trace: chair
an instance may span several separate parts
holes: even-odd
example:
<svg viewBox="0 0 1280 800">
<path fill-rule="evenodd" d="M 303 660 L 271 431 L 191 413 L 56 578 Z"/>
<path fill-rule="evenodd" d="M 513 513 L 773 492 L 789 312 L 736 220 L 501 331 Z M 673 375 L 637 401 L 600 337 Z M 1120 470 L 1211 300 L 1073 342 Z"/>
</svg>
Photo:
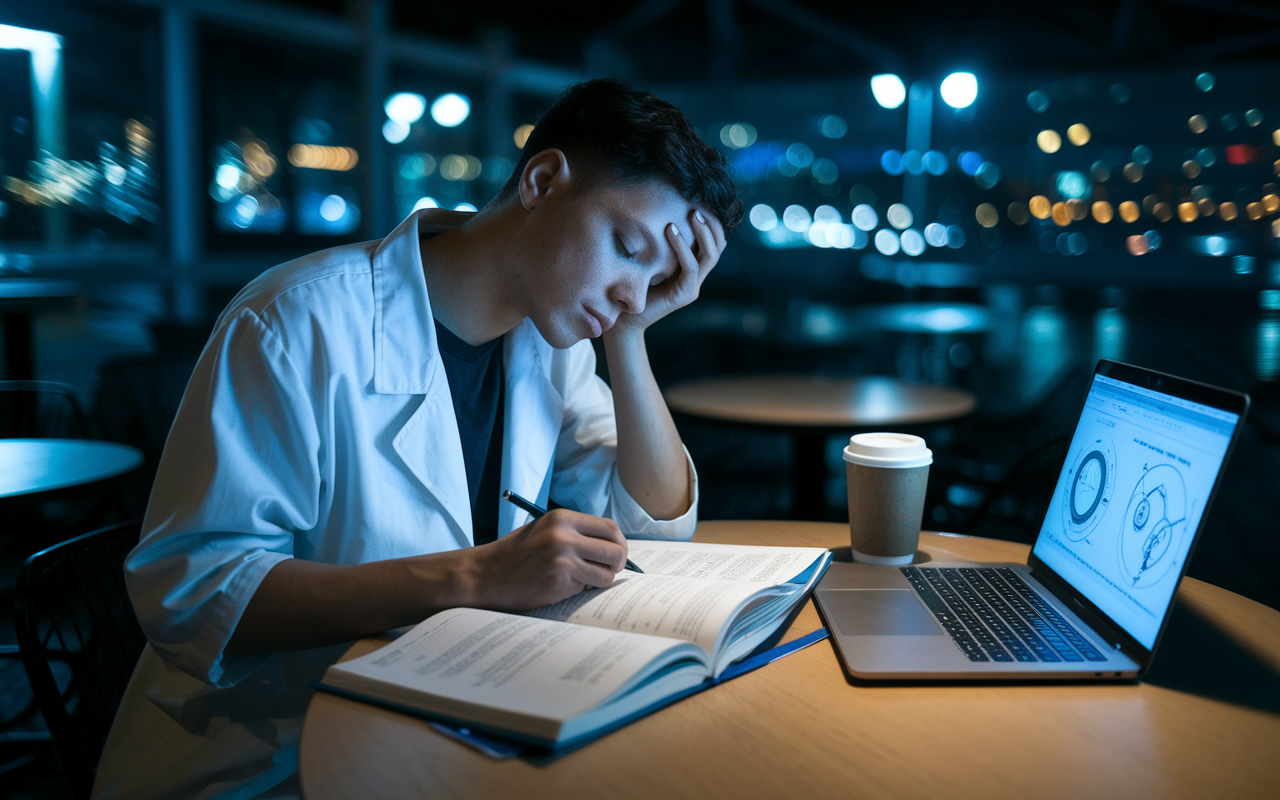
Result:
<svg viewBox="0 0 1280 800">
<path fill-rule="evenodd" d="M 25 380 L 11 381 L 0 381 L 0 438 L 55 438 L 78 439 L 88 438 L 89 429 L 85 416 L 71 387 L 65 384 L 46 381 Z"/>
<path fill-rule="evenodd" d="M 28 557 L 19 576 L 14 615 L 22 661 L 70 783 L 84 797 L 90 794 L 98 760 L 119 704 L 146 641 L 125 590 L 122 562 L 140 537 L 141 519 L 135 519 L 71 539 Z"/>
</svg>

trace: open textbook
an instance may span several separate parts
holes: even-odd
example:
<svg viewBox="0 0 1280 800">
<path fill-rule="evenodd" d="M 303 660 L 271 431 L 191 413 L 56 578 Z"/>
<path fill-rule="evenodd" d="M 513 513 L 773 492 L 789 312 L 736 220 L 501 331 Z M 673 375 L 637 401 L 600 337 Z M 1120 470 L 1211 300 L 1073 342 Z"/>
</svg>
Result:
<svg viewBox="0 0 1280 800">
<path fill-rule="evenodd" d="M 430 617 L 387 646 L 365 656 L 330 667 L 319 687 L 555 749 L 596 734 L 714 683 L 729 666 L 769 640 L 821 577 L 832 556 L 826 549 L 746 546 L 631 540 L 630 557 L 645 573 L 622 572 L 610 587 L 585 591 L 564 601 L 522 615 L 467 608 L 450 609 Z"/>
</svg>

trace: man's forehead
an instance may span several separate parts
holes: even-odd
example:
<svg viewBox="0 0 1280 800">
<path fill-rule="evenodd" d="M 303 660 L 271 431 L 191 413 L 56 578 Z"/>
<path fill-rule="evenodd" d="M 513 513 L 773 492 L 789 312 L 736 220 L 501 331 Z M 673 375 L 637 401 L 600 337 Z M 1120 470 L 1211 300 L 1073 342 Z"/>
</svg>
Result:
<svg viewBox="0 0 1280 800">
<path fill-rule="evenodd" d="M 656 180 L 637 183 L 612 183 L 600 193 L 598 199 L 612 212 L 622 214 L 639 222 L 652 222 L 657 218 L 659 225 L 684 218 L 695 208 L 695 204 L 681 196 L 673 187 Z"/>
</svg>

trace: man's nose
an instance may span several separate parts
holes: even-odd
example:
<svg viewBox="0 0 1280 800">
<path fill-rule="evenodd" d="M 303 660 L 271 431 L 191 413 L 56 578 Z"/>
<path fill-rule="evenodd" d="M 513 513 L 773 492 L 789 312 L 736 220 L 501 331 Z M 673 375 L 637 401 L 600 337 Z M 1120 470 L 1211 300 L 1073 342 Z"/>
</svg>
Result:
<svg viewBox="0 0 1280 800">
<path fill-rule="evenodd" d="M 614 298 L 622 307 L 625 313 L 639 314 L 645 310 L 647 299 L 647 286 L 636 282 L 625 282 L 615 287 Z"/>
</svg>

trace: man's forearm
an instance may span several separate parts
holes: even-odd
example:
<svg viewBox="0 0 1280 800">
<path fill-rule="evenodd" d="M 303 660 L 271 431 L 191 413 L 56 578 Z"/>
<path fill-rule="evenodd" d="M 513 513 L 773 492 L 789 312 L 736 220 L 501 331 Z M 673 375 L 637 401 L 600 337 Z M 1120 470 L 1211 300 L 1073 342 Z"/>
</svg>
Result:
<svg viewBox="0 0 1280 800">
<path fill-rule="evenodd" d="M 282 561 L 268 572 L 252 597 L 226 649 L 228 656 L 301 649 L 333 644 L 416 623 L 444 608 L 474 604 L 464 550 L 446 553 L 352 565 L 333 565 L 297 559 Z"/>
<path fill-rule="evenodd" d="M 652 518 L 662 520 L 673 519 L 685 513 L 691 505 L 690 484 L 686 458 L 679 435 L 652 373 L 645 345 L 643 330 L 614 328 L 603 336 L 614 400 L 618 439 L 618 469 L 620 478 L 627 491 Z"/>
</svg>

